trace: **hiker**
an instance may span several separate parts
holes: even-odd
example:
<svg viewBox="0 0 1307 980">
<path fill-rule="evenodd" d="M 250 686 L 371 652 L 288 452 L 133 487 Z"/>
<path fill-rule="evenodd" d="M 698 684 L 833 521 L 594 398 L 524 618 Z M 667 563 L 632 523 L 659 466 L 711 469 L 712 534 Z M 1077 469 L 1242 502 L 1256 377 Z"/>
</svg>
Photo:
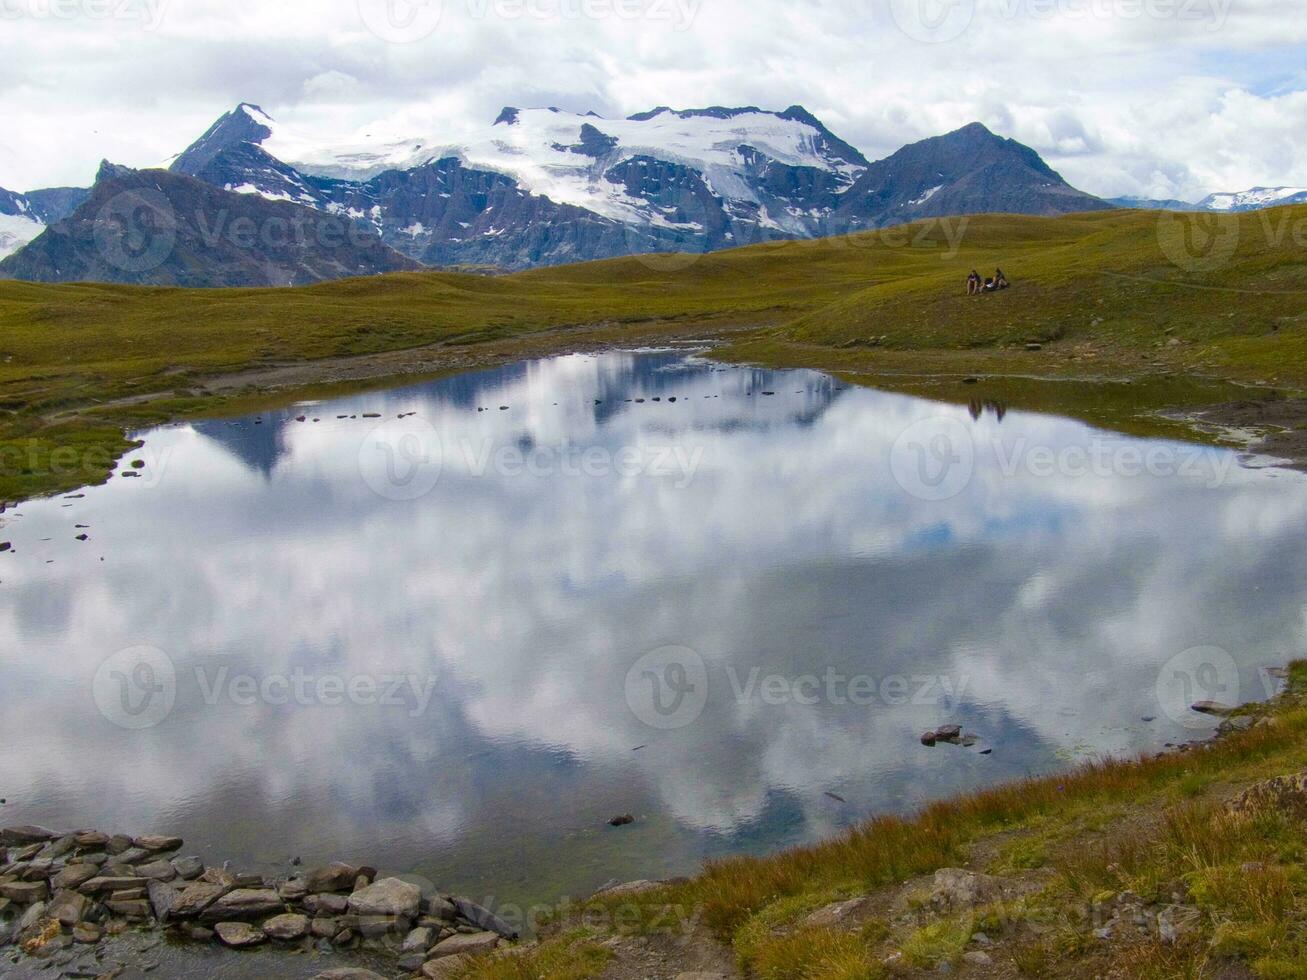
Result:
<svg viewBox="0 0 1307 980">
<path fill-rule="evenodd" d="M 967 278 L 967 291 L 968 297 L 980 293 L 982 281 L 980 274 L 974 269 Z"/>
<path fill-rule="evenodd" d="M 997 289 L 1005 289 L 1009 287 L 1009 284 L 1001 268 L 996 268 L 994 279 L 995 287 Z"/>
</svg>

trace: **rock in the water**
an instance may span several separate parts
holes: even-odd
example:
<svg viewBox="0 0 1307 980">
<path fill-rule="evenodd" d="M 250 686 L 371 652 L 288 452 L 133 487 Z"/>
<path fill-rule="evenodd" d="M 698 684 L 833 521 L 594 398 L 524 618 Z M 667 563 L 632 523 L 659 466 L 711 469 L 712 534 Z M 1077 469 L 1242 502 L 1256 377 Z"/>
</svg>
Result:
<svg viewBox="0 0 1307 980">
<path fill-rule="evenodd" d="M 109 835 L 94 830 L 80 831 L 75 835 L 75 839 L 78 846 L 85 849 L 100 849 L 107 845 L 109 841 Z"/>
<path fill-rule="evenodd" d="M 237 876 L 223 868 L 209 867 L 200 876 L 199 881 L 220 885 L 229 890 L 237 886 Z"/>
<path fill-rule="evenodd" d="M 76 889 L 99 874 L 99 868 L 93 864 L 74 864 L 68 865 L 51 879 L 51 886 L 56 889 Z"/>
<path fill-rule="evenodd" d="M 464 954 L 472 956 L 491 951 L 499 944 L 499 936 L 490 932 L 480 932 L 467 934 L 457 934 L 436 944 L 430 951 L 430 959 L 437 959 Z"/>
<path fill-rule="evenodd" d="M 1209 715 L 1224 717 L 1232 715 L 1238 708 L 1213 701 L 1201 701 L 1192 705 L 1191 709 L 1196 712 Z"/>
<path fill-rule="evenodd" d="M 420 952 L 424 953 L 435 943 L 436 933 L 429 927 L 417 927 L 410 931 L 406 937 L 401 947 L 403 952 Z"/>
<path fill-rule="evenodd" d="M 143 886 L 144 880 L 131 876 L 101 875 L 88 880 L 78 889 L 86 894 L 94 894 L 104 892 L 111 893 Z"/>
<path fill-rule="evenodd" d="M 215 925 L 214 930 L 220 940 L 224 945 L 234 948 L 248 948 L 263 943 L 267 937 L 262 931 L 245 922 L 220 922 Z"/>
<path fill-rule="evenodd" d="M 304 915 L 292 913 L 286 913 L 274 917 L 265 921 L 262 926 L 263 931 L 274 939 L 285 941 L 291 941 L 301 938 L 309 931 L 309 919 Z"/>
<path fill-rule="evenodd" d="M 179 892 L 171 885 L 159 880 L 150 880 L 147 886 L 148 898 L 155 917 L 162 924 L 166 924 L 173 909 L 179 899 Z"/>
<path fill-rule="evenodd" d="M 331 893 L 323 893 L 307 896 L 302 903 L 307 910 L 316 914 L 331 915 L 337 915 L 345 913 L 348 908 L 348 896 Z"/>
<path fill-rule="evenodd" d="M 308 892 L 305 882 L 301 879 L 292 879 L 285 882 L 279 886 L 278 891 L 282 898 L 289 902 L 299 901 L 303 899 L 307 896 Z"/>
<path fill-rule="evenodd" d="M 171 862 L 178 877 L 189 882 L 199 877 L 204 871 L 204 864 L 198 856 L 176 857 Z"/>
<path fill-rule="evenodd" d="M 390 916 L 412 919 L 417 917 L 421 901 L 421 890 L 418 886 L 397 878 L 387 878 L 376 882 L 352 893 L 349 899 L 349 911 L 359 916 Z"/>
<path fill-rule="evenodd" d="M 425 906 L 428 914 L 437 919 L 447 922 L 453 922 L 457 916 L 457 910 L 452 901 L 439 896 L 434 896 L 426 900 Z"/>
<path fill-rule="evenodd" d="M 48 906 L 45 914 L 49 917 L 58 921 L 64 926 L 70 928 L 82 920 L 87 910 L 88 900 L 86 896 L 76 891 L 66 890 L 56 894 Z"/>
<path fill-rule="evenodd" d="M 123 899 L 111 898 L 104 903 L 106 908 L 117 915 L 135 921 L 141 921 L 148 920 L 151 916 L 151 906 L 145 898 Z"/>
<path fill-rule="evenodd" d="M 372 971 L 360 968 L 344 967 L 329 970 L 316 974 L 312 980 L 386 980 L 382 976 Z"/>
<path fill-rule="evenodd" d="M 180 837 L 157 835 L 145 835 L 134 839 L 132 844 L 149 852 L 165 852 L 179 849 L 182 845 L 184 840 Z"/>
<path fill-rule="evenodd" d="M 74 835 L 67 835 L 48 842 L 36 856 L 41 859 L 55 860 L 66 855 L 76 847 L 76 839 Z"/>
<path fill-rule="evenodd" d="M 31 882 L 23 881 L 16 881 L 0 884 L 0 897 L 8 898 L 17 904 L 28 905 L 47 899 L 49 895 L 49 888 L 45 880 Z"/>
<path fill-rule="evenodd" d="M 337 892 L 351 888 L 358 874 L 358 869 L 354 866 L 339 862 L 334 862 L 324 868 L 320 868 L 310 872 L 306 878 L 306 886 L 310 893 Z"/>
<path fill-rule="evenodd" d="M 119 855 L 127 851 L 133 846 L 133 842 L 132 838 L 122 835 L 113 835 L 105 846 L 106 851 L 111 855 Z"/>
<path fill-rule="evenodd" d="M 0 846 L 25 846 L 33 844 L 43 844 L 60 836 L 56 832 L 42 827 L 28 825 L 0 829 Z"/>
<path fill-rule="evenodd" d="M 284 910 L 284 904 L 277 892 L 271 889 L 235 889 L 222 896 L 200 914 L 201 924 L 213 924 L 226 921 L 245 921 L 279 913 Z"/>
<path fill-rule="evenodd" d="M 407 933 L 413 920 L 404 916 L 381 915 L 353 916 L 353 921 L 357 932 L 366 939 L 378 939 L 388 936 L 400 936 Z"/>
<path fill-rule="evenodd" d="M 172 917 L 180 919 L 192 918 L 197 916 L 228 891 L 227 886 L 197 880 L 186 886 L 181 892 L 172 910 Z"/>
<path fill-rule="evenodd" d="M 630 814 L 624 814 L 615 816 L 608 821 L 609 825 L 615 827 L 627 826 L 635 822 L 634 816 Z"/>
<path fill-rule="evenodd" d="M 509 939 L 516 939 L 519 935 L 518 931 L 492 912 L 464 897 L 456 897 L 452 900 L 459 914 L 470 923 L 482 930 L 495 933 L 502 937 Z"/>
<path fill-rule="evenodd" d="M 139 865 L 135 870 L 140 877 L 164 882 L 173 880 L 176 876 L 176 871 L 168 860 L 158 860 Z"/>
<path fill-rule="evenodd" d="M 922 744 L 929 747 L 935 746 L 937 742 L 937 733 L 934 731 L 927 731 L 920 736 L 921 745 Z"/>
<path fill-rule="evenodd" d="M 936 740 L 945 741 L 950 741 L 960 738 L 962 731 L 960 726 L 956 725 L 946 725 L 938 727 L 935 731 Z"/>
</svg>

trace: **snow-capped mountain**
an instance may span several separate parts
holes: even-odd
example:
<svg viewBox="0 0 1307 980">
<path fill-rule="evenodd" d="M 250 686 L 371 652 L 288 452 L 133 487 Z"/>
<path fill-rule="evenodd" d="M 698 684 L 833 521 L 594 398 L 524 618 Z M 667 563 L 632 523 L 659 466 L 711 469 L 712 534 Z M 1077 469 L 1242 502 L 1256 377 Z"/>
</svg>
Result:
<svg viewBox="0 0 1307 980">
<path fill-rule="evenodd" d="M 40 235 L 46 226 L 67 216 L 87 197 L 89 190 L 80 188 L 50 188 L 20 194 L 0 188 L 0 260 L 17 251 Z"/>
<path fill-rule="evenodd" d="M 252 104 L 241 104 L 217 120 L 197 141 L 169 162 L 171 175 L 216 189 L 218 195 L 198 193 L 188 181 L 149 177 L 183 221 L 209 227 L 217 214 L 190 214 L 196 207 L 230 211 L 229 194 L 246 215 L 289 206 L 344 219 L 413 262 L 428 266 L 487 265 L 506 270 L 652 252 L 699 252 L 763 241 L 821 237 L 942 216 L 998 211 L 1047 215 L 1109 207 L 1106 203 L 1072 188 L 1031 149 L 976 125 L 908 146 L 874 164 L 798 105 L 777 113 L 752 107 L 676 111 L 662 107 L 619 120 L 552 109 L 505 109 L 483 129 L 455 142 L 435 136 L 326 139 L 295 133 Z M 0 266 L 0 273 L 56 276 L 98 269 L 88 253 L 67 268 L 47 234 Z M 353 259 L 298 261 L 297 282 L 309 272 L 346 274 Z M 213 282 L 224 283 L 253 276 L 229 255 L 214 259 Z M 198 247 L 175 275 L 203 283 L 207 264 Z M 84 230 L 95 223 L 83 206 L 62 224 Z M 42 256 L 16 261 L 39 245 Z M 123 182 L 121 167 L 107 171 Z"/>
<path fill-rule="evenodd" d="M 103 162 L 89 196 L 71 214 L 53 222 L 25 247 L 0 261 L 0 277 L 40 282 L 88 281 L 201 287 L 303 285 L 329 279 L 418 269 L 419 265 L 385 245 L 375 234 L 318 210 L 295 204 L 232 193 L 192 177 L 160 170 L 139 171 Z"/>
<path fill-rule="evenodd" d="M 45 225 L 34 213 L 30 203 L 24 196 L 0 188 L 0 260 L 20 249 L 40 234 Z"/>
<path fill-rule="evenodd" d="M 1273 188 L 1257 187 L 1246 191 L 1234 193 L 1218 193 L 1210 195 L 1197 204 L 1199 210 L 1231 212 L 1249 211 L 1285 205 L 1307 203 L 1307 188 L 1297 187 L 1279 187 Z"/>
<path fill-rule="evenodd" d="M 367 222 L 392 246 L 427 264 L 491 264 L 511 268 L 655 251 L 701 251 L 770 238 L 812 237 L 824 233 L 844 192 L 868 166 L 864 158 L 799 106 L 777 114 L 752 107 L 678 112 L 662 108 L 619 121 L 546 109 L 505 109 L 487 130 L 455 145 L 422 139 L 339 144 L 307 139 L 280 126 L 258 107 L 244 104 L 226 115 L 172 163 L 172 168 L 237 192 L 303 204 Z"/>
<path fill-rule="evenodd" d="M 171 163 L 171 168 L 230 190 L 350 216 L 374 229 L 390 246 L 428 265 L 489 264 L 509 269 L 654 251 L 702 251 L 772 239 L 809 238 L 941 215 L 1003 210 L 1045 214 L 1105 207 L 1103 203 L 1066 185 L 1031 149 L 995 136 L 979 124 L 908 148 L 875 165 L 799 105 L 776 113 L 753 107 L 676 111 L 663 107 L 618 121 L 550 109 L 504 109 L 490 126 L 455 144 L 435 138 L 344 140 L 311 139 L 283 127 L 256 106 L 242 103 Z"/>
<path fill-rule="evenodd" d="M 837 185 L 848 186 L 868 165 L 860 153 L 832 135 L 820 122 L 797 106 L 777 114 L 755 108 L 676 111 L 663 107 L 618 121 L 548 109 L 505 108 L 495 122 L 480 133 L 456 144 L 427 139 L 340 147 L 309 142 L 285 131 L 254 106 L 240 109 L 270 133 L 259 145 L 272 155 L 308 175 L 363 182 L 389 170 L 409 171 L 454 157 L 468 168 L 504 174 L 514 179 L 524 191 L 623 222 L 658 222 L 662 215 L 624 181 L 611 179 L 610 168 L 626 160 L 655 161 L 698 172 L 719 196 L 730 202 L 756 204 L 757 160 L 830 174 Z M 804 225 L 784 213 L 763 218 L 799 232 Z"/>
<path fill-rule="evenodd" d="M 1295 187 L 1257 187 L 1246 191 L 1231 193 L 1214 193 L 1195 203 L 1172 200 L 1159 200 L 1135 197 L 1115 198 L 1110 202 L 1121 207 L 1155 210 L 1210 212 L 1245 212 L 1298 204 L 1307 204 L 1307 188 Z"/>
</svg>

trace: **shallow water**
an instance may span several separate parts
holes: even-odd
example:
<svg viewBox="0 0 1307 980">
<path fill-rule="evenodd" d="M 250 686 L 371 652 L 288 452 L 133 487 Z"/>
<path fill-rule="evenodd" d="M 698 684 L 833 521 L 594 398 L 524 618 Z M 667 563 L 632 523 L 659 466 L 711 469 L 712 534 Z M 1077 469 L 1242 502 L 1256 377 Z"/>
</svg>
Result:
<svg viewBox="0 0 1307 980">
<path fill-rule="evenodd" d="M 14 550 L 0 556 L 0 681 L 7 696 L 0 718 L 0 822 L 183 833 L 189 851 L 265 872 L 340 858 L 417 876 L 501 907 L 584 895 L 607 881 L 693 872 L 707 857 L 767 850 L 832 834 L 872 812 L 905 810 L 961 789 L 1208 734 L 1212 722 L 1186 710 L 1190 701 L 1264 698 L 1276 682 L 1259 669 L 1300 653 L 1307 620 L 1307 481 L 1292 472 L 1241 469 L 1232 453 L 1186 444 L 1128 439 L 1054 417 L 1011 412 L 979 399 L 970 409 L 847 387 L 820 373 L 723 367 L 681 351 L 561 357 L 249 418 L 178 425 L 145 432 L 138 473 L 72 497 L 28 503 L 1 518 Z M 980 737 L 975 747 L 920 745 L 921 731 L 951 721 Z M 627 812 L 636 823 L 614 830 L 608 818 Z"/>
</svg>

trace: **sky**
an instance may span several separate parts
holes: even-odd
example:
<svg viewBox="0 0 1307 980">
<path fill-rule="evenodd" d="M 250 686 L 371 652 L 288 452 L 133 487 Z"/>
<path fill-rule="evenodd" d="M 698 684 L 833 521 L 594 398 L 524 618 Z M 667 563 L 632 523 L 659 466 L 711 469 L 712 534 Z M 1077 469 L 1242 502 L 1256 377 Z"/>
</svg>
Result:
<svg viewBox="0 0 1307 980">
<path fill-rule="evenodd" d="M 240 101 L 253 102 L 291 128 L 334 138 L 383 133 L 449 142 L 492 121 L 503 106 L 547 106 L 621 117 L 659 106 L 755 105 L 776 110 L 800 103 L 873 160 L 909 143 L 977 121 L 1035 148 L 1073 184 L 1092 193 L 1196 200 L 1211 192 L 1307 183 L 1307 14 L 1296 0 L 0 0 L 0 186 L 12 190 L 90 183 L 101 158 L 136 167 L 160 166 Z"/>
</svg>

